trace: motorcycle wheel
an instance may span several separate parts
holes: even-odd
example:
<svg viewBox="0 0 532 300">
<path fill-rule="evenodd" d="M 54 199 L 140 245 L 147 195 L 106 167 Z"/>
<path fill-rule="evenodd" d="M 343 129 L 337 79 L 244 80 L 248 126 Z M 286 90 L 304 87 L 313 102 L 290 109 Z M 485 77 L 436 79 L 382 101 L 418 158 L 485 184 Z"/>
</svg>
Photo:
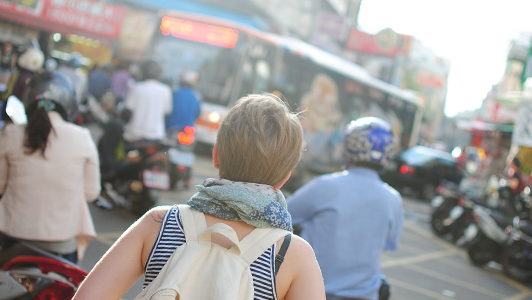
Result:
<svg viewBox="0 0 532 300">
<path fill-rule="evenodd" d="M 503 251 L 502 260 L 502 264 L 504 273 L 511 278 L 517 281 L 522 282 L 529 282 L 532 278 L 532 268 L 530 268 L 531 262 L 526 256 L 523 248 L 516 244 L 512 244 Z"/>
<path fill-rule="evenodd" d="M 132 211 L 135 215 L 140 216 L 144 214 L 155 205 L 156 201 L 153 190 L 149 188 L 145 187 L 144 187 L 141 193 L 138 198 L 133 201 L 132 202 Z"/>
<path fill-rule="evenodd" d="M 459 219 L 455 221 L 455 225 L 453 229 L 452 228 L 451 236 L 452 242 L 455 243 L 464 235 L 465 230 L 470 224 L 470 223 L 463 220 L 464 219 L 459 218 Z"/>
<path fill-rule="evenodd" d="M 437 210 L 432 213 L 431 218 L 431 226 L 435 234 L 441 237 L 448 233 L 449 233 L 450 228 L 449 227 L 444 225 L 443 223 L 446 218 L 447 218 L 448 214 L 446 211 L 441 210 Z"/>
<path fill-rule="evenodd" d="M 491 251 L 492 247 L 490 242 L 487 238 L 483 237 L 473 241 L 470 245 L 468 249 L 468 253 L 470 260 L 472 264 L 477 266 L 481 266 L 485 265 L 494 259 L 493 251 Z"/>
</svg>

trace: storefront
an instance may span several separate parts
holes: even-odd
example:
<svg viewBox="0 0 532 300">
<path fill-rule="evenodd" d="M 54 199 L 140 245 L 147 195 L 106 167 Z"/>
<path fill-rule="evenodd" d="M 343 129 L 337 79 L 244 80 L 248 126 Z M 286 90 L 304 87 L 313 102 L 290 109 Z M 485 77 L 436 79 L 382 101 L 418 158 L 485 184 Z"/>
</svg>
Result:
<svg viewBox="0 0 532 300">
<path fill-rule="evenodd" d="M 0 21 L 13 27 L 37 33 L 37 38 L 41 47 L 46 54 L 61 59 L 68 59 L 71 52 L 78 52 L 84 56 L 87 65 L 110 61 L 112 53 L 111 47 L 113 40 L 117 39 L 120 33 L 125 11 L 123 7 L 101 1 L 79 0 L 41 0 L 7 1 L 0 0 Z M 0 38 L 2 40 L 2 32 Z"/>
</svg>

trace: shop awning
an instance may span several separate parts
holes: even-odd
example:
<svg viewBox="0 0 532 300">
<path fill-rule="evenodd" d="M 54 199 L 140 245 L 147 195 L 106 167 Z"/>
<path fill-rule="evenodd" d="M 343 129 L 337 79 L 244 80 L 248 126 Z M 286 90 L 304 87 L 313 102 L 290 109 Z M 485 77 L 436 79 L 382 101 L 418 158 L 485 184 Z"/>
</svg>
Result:
<svg viewBox="0 0 532 300">
<path fill-rule="evenodd" d="M 119 5 L 111 4 L 101 1 L 79 0 L 49 0 L 17 1 L 21 4 L 16 4 L 11 1 L 0 1 L 0 18 L 9 21 L 37 29 L 66 34 L 75 34 L 100 40 L 107 41 L 115 39 L 119 36 L 124 15 L 125 9 Z"/>
</svg>

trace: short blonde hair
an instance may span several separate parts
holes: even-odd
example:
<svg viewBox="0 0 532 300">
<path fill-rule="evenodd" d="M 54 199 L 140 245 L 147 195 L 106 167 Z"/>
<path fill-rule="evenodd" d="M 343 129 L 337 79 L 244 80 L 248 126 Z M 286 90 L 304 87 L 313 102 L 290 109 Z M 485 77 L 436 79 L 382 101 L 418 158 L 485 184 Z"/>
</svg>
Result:
<svg viewBox="0 0 532 300">
<path fill-rule="evenodd" d="M 228 180 L 259 183 L 275 186 L 280 183 L 293 169 L 300 160 L 303 142 L 303 130 L 298 118 L 298 115 L 290 112 L 287 104 L 277 97 L 271 94 L 252 94 L 238 100 L 235 105 L 221 123 L 217 136 L 217 143 L 220 177 Z"/>
</svg>

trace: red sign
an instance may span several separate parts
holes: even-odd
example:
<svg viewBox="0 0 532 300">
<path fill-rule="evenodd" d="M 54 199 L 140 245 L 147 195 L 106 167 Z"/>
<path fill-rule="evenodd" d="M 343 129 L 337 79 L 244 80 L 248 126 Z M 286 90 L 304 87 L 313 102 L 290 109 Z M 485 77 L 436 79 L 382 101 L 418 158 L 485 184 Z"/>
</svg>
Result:
<svg viewBox="0 0 532 300">
<path fill-rule="evenodd" d="M 5 1 L 0 1 L 0 17 L 19 23 L 40 29 L 65 33 L 71 33 L 116 39 L 119 35 L 125 10 L 120 6 L 106 3 L 102 1 L 80 0 L 53 0 Z"/>
<path fill-rule="evenodd" d="M 399 35 L 398 42 L 394 45 L 387 48 L 380 46 L 377 40 L 377 36 L 356 30 L 357 29 L 351 29 L 345 44 L 345 48 L 353 51 L 370 54 L 382 56 L 394 57 L 399 54 L 408 55 L 410 51 L 411 46 L 413 39 L 413 37 L 406 35 Z"/>
<path fill-rule="evenodd" d="M 446 84 L 446 78 L 444 75 L 431 73 L 423 71 L 419 71 L 415 76 L 415 83 L 419 85 L 424 87 L 437 88 L 443 88 Z"/>
<path fill-rule="evenodd" d="M 161 31 L 164 35 L 172 35 L 173 37 L 180 38 L 227 48 L 234 48 L 238 40 L 239 32 L 234 29 L 190 21 L 166 16 L 162 18 L 160 27 Z"/>
</svg>

